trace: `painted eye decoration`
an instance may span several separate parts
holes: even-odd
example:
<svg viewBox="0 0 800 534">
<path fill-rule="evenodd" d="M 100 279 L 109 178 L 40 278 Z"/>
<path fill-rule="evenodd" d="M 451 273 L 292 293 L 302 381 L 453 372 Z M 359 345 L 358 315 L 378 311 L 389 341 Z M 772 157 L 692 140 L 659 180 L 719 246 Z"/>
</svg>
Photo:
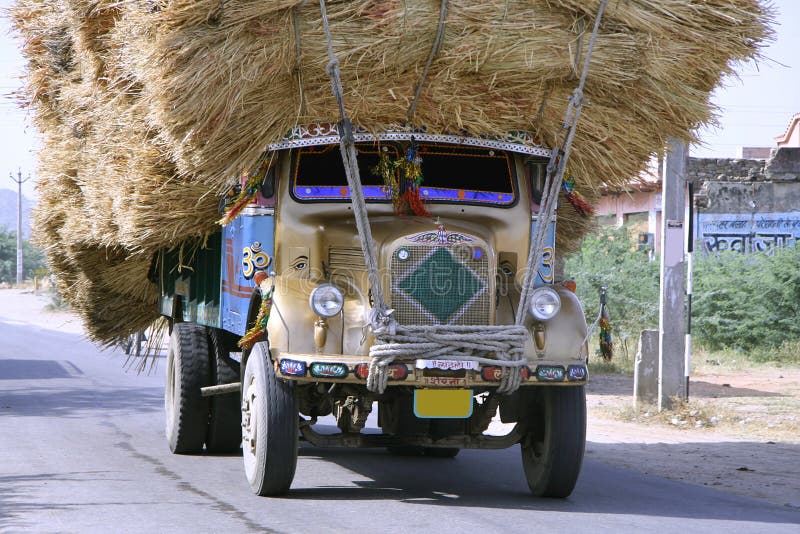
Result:
<svg viewBox="0 0 800 534">
<path fill-rule="evenodd" d="M 305 256 L 299 256 L 292 261 L 291 267 L 296 270 L 303 270 L 307 268 L 308 264 L 308 258 Z"/>
<path fill-rule="evenodd" d="M 409 250 L 405 248 L 402 248 L 397 251 L 397 258 L 402 261 L 406 261 L 410 258 L 410 254 Z"/>
</svg>

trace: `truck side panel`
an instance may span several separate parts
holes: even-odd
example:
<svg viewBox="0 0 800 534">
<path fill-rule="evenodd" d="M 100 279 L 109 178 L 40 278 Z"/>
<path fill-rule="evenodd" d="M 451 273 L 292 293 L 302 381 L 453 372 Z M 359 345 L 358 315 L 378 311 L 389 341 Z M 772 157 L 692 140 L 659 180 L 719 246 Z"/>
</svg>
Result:
<svg viewBox="0 0 800 534">
<path fill-rule="evenodd" d="M 222 233 L 223 249 L 221 272 L 221 328 L 241 336 L 246 332 L 247 314 L 251 297 L 256 286 L 252 278 L 257 270 L 269 272 L 273 267 L 274 243 L 274 216 L 266 210 L 251 207 L 224 228 Z"/>
<path fill-rule="evenodd" d="M 182 321 L 190 322 L 220 328 L 220 267 L 222 254 L 221 247 L 221 233 L 210 235 L 203 248 L 198 244 L 186 243 L 181 247 L 162 252 L 160 258 L 160 314 L 172 317 L 174 306 L 174 297 L 181 298 Z"/>
</svg>

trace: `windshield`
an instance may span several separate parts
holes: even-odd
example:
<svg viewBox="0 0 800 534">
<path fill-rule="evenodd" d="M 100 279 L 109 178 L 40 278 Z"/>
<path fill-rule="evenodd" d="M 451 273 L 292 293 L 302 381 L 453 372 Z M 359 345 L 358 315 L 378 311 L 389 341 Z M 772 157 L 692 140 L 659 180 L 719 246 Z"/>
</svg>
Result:
<svg viewBox="0 0 800 534">
<path fill-rule="evenodd" d="M 428 202 L 469 203 L 509 206 L 515 204 L 516 194 L 513 155 L 499 150 L 439 144 L 421 143 L 413 145 L 421 160 L 420 164 L 422 180 L 419 190 L 423 199 Z M 349 200 L 350 193 L 338 145 L 304 147 L 296 150 L 292 163 L 293 182 L 292 189 L 293 196 L 300 201 L 322 201 Z M 372 201 L 390 201 L 390 194 L 378 169 L 382 158 L 386 161 L 397 161 L 408 154 L 409 143 L 384 143 L 357 143 L 358 162 L 365 198 Z"/>
</svg>

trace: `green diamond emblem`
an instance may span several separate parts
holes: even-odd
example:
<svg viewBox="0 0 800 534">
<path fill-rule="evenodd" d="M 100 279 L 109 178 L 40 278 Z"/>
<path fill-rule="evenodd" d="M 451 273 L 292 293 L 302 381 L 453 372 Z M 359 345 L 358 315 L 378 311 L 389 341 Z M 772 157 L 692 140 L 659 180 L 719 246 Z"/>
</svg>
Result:
<svg viewBox="0 0 800 534">
<path fill-rule="evenodd" d="M 440 323 L 448 324 L 452 317 L 486 289 L 486 284 L 471 271 L 454 258 L 448 249 L 439 247 L 411 272 L 399 281 L 396 287 L 406 297 L 433 317 Z"/>
</svg>

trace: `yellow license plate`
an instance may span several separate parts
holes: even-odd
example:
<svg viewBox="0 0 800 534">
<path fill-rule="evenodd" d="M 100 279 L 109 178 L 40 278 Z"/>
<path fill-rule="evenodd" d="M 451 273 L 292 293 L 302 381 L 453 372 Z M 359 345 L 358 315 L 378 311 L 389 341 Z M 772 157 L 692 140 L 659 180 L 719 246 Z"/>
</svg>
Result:
<svg viewBox="0 0 800 534">
<path fill-rule="evenodd" d="M 417 418 L 467 418 L 471 416 L 473 408 L 473 391 L 469 389 L 415 389 L 414 394 L 414 412 Z"/>
</svg>

